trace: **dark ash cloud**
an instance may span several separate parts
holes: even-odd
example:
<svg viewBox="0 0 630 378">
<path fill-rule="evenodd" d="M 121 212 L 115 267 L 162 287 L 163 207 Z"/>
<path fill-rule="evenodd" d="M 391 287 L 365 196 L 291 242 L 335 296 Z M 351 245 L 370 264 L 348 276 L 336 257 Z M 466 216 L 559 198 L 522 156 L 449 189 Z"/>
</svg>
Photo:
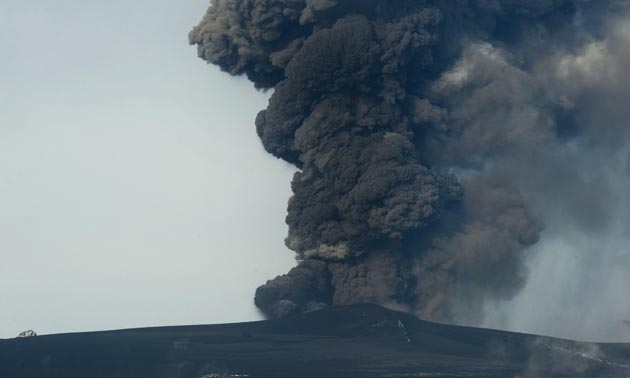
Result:
<svg viewBox="0 0 630 378">
<path fill-rule="evenodd" d="M 583 88 L 601 86 L 607 76 L 592 68 L 597 63 L 597 48 L 607 27 L 604 8 L 620 5 L 610 0 L 597 9 L 587 1 L 551 0 L 420 1 L 254 0 L 215 0 L 199 25 L 190 34 L 190 42 L 198 46 L 199 56 L 233 75 L 245 74 L 259 88 L 274 88 L 268 107 L 256 119 L 256 129 L 267 151 L 299 168 L 292 181 L 293 196 L 289 201 L 287 246 L 298 254 L 299 266 L 257 289 L 255 304 L 271 318 L 330 305 L 371 302 L 409 311 L 431 320 L 481 323 L 486 301 L 511 299 L 527 282 L 527 249 L 539 241 L 544 216 L 527 205 L 532 196 L 544 203 L 555 184 L 543 182 L 551 177 L 565 177 L 564 188 L 577 188 L 583 177 L 565 171 L 562 157 L 569 145 L 585 138 L 600 143 L 579 120 L 585 117 L 577 108 L 577 101 L 596 106 Z M 558 206 L 569 208 L 577 201 L 589 200 L 582 191 L 570 190 L 575 199 L 562 200 Z M 609 127 L 607 133 L 626 135 L 627 127 Z M 567 78 L 582 70 L 581 84 Z M 610 216 L 603 203 L 599 216 L 603 220 Z M 535 169 L 533 163 L 545 165 L 547 171 Z M 552 45 L 556 54 L 547 53 Z"/>
</svg>

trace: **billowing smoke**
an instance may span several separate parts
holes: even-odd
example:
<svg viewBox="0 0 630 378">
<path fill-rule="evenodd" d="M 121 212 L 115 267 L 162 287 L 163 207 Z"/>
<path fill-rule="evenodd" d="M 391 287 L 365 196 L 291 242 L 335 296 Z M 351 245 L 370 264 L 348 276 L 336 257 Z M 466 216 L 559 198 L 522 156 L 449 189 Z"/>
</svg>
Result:
<svg viewBox="0 0 630 378">
<path fill-rule="evenodd" d="M 428 320 L 482 323 L 487 301 L 512 299 L 527 282 L 528 250 L 539 241 L 543 227 L 545 202 L 574 213 L 573 219 L 584 227 L 596 227 L 610 217 L 604 201 L 594 202 L 592 210 L 581 208 L 589 197 L 583 185 L 585 177 L 571 168 L 569 151 L 577 145 L 612 143 L 628 136 L 628 130 L 618 123 L 598 126 L 606 131 L 592 130 L 582 103 L 597 101 L 596 89 L 614 76 L 604 57 L 611 15 L 623 11 L 623 1 L 521 0 L 448 1 L 437 0 L 214 0 L 201 23 L 190 34 L 190 42 L 198 46 L 199 56 L 233 75 L 245 74 L 259 89 L 274 89 L 268 107 L 257 115 L 256 127 L 266 151 L 299 167 L 292 183 L 293 194 L 288 205 L 286 245 L 297 253 L 299 265 L 287 274 L 271 280 L 256 291 L 255 303 L 267 316 L 276 317 L 332 305 L 371 302 L 414 313 Z M 605 185 L 592 178 L 585 184 L 605 191 Z M 553 199 L 563 185 L 567 195 Z"/>
</svg>

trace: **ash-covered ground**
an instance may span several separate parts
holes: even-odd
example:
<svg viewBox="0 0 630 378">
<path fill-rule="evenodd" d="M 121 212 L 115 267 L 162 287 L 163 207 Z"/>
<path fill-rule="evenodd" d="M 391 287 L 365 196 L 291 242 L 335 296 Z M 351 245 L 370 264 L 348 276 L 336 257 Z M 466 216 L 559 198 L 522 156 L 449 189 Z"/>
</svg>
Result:
<svg viewBox="0 0 630 378">
<path fill-rule="evenodd" d="M 409 314 L 392 311 L 373 304 L 332 308 L 268 321 L 222 325 L 171 327 L 41 336 L 0 341 L 0 377 L 23 378 L 135 378 L 306 377 L 356 377 L 360 378 L 393 377 L 535 377 L 546 378 L 563 377 L 622 378 L 630 376 L 630 344 L 592 344 L 514 333 L 425 322 Z"/>
</svg>

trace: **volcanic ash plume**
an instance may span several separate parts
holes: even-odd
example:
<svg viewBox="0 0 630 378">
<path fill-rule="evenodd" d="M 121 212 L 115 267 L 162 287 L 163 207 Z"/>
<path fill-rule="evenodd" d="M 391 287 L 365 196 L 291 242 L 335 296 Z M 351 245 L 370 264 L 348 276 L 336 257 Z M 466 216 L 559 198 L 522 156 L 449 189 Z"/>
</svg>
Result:
<svg viewBox="0 0 630 378">
<path fill-rule="evenodd" d="M 505 162 L 517 162 L 534 147 L 556 146 L 556 115 L 567 108 L 547 98 L 547 92 L 530 71 L 532 59 L 552 37 L 574 27 L 576 15 L 581 11 L 581 2 L 557 0 L 542 1 L 502 0 L 476 2 L 427 0 L 214 0 L 201 23 L 190 34 L 190 43 L 198 45 L 199 56 L 233 75 L 246 74 L 257 88 L 274 88 L 268 107 L 256 119 L 256 129 L 267 151 L 299 168 L 292 181 L 293 194 L 288 205 L 286 245 L 297 253 L 299 264 L 287 274 L 271 280 L 256 291 L 255 303 L 267 316 L 274 317 L 334 305 L 370 302 L 405 310 L 431 320 L 477 323 L 483 319 L 483 304 L 490 299 L 510 299 L 526 282 L 525 260 L 527 247 L 537 243 L 541 227 L 533 220 L 519 188 Z M 540 37 L 531 47 L 527 42 L 534 31 Z"/>
</svg>

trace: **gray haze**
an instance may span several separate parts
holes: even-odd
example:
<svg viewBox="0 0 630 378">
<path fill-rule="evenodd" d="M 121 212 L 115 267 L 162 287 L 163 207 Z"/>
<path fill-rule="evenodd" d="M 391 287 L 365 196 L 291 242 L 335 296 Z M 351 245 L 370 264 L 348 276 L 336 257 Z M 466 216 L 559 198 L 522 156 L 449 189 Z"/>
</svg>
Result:
<svg viewBox="0 0 630 378">
<path fill-rule="evenodd" d="M 182 1 L 0 0 L 0 230 L 0 337 L 13 337 L 29 327 L 43 333 L 173 324 L 208 323 L 260 319 L 251 295 L 259 283 L 295 265 L 281 242 L 287 230 L 283 222 L 292 169 L 265 154 L 251 121 L 269 95 L 254 91 L 245 80 L 226 77 L 198 62 L 186 39 L 189 27 L 208 4 L 205 0 Z"/>
</svg>

